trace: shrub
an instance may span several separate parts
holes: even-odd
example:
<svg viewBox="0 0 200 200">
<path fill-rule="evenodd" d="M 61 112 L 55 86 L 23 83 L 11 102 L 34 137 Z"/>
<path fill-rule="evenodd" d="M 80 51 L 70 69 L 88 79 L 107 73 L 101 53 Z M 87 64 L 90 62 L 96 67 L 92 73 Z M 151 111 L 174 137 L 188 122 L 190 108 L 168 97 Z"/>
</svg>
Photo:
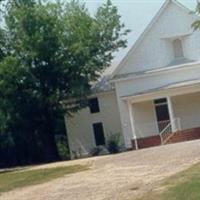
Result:
<svg viewBox="0 0 200 200">
<path fill-rule="evenodd" d="M 90 151 L 90 155 L 93 156 L 105 155 L 109 154 L 109 153 L 105 146 L 100 145 L 100 146 L 95 147 Z"/>
<path fill-rule="evenodd" d="M 14 140 L 11 134 L 9 133 L 0 133 L 0 168 L 3 167 L 10 167 L 15 165 L 16 164 L 16 160 L 15 145 Z"/>
<path fill-rule="evenodd" d="M 67 141 L 67 137 L 64 135 L 56 135 L 56 140 L 58 152 L 61 160 L 69 160 L 70 158 L 70 157 Z"/>
<path fill-rule="evenodd" d="M 120 134 L 111 134 L 108 140 L 107 141 L 107 147 L 108 151 L 112 154 L 117 153 L 120 151 Z"/>
</svg>

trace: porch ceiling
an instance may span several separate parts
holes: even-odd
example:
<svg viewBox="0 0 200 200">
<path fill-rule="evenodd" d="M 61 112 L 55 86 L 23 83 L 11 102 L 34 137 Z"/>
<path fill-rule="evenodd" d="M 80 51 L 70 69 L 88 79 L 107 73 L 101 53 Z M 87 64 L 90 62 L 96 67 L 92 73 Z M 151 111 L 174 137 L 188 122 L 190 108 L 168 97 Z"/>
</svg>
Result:
<svg viewBox="0 0 200 200">
<path fill-rule="evenodd" d="M 139 92 L 125 96 L 121 96 L 121 99 L 126 100 L 132 101 L 133 102 L 137 102 L 155 99 L 158 98 L 162 98 L 168 96 L 175 96 L 179 95 L 192 93 L 200 91 L 200 79 L 195 79 L 191 80 L 183 81 L 165 85 L 160 87 L 147 90 L 140 92 Z"/>
</svg>

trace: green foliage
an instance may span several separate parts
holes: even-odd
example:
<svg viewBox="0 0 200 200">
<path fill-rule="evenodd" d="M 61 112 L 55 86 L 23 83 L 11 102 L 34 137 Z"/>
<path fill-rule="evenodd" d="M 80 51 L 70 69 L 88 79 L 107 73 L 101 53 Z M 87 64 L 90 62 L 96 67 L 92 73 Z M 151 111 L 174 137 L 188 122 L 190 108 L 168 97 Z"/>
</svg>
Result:
<svg viewBox="0 0 200 200">
<path fill-rule="evenodd" d="M 55 139 L 55 136 L 59 129 L 58 121 L 63 121 L 63 115 L 75 112 L 86 105 L 87 97 L 90 94 L 92 83 L 98 79 L 100 74 L 110 63 L 113 58 L 113 53 L 126 46 L 126 41 L 125 37 L 129 31 L 124 28 L 124 24 L 120 22 L 120 17 L 116 7 L 112 5 L 110 1 L 98 8 L 95 16 L 91 16 L 84 4 L 79 1 L 73 0 L 65 3 L 37 0 L 5 0 L 3 19 L 5 26 L 0 26 L 0 123 L 0 131 L 4 133 L 10 133 L 15 145 L 16 151 L 14 157 L 18 164 L 24 164 L 36 162 L 51 161 L 60 159 Z M 72 99 L 76 99 L 76 103 L 71 106 L 66 105 Z M 60 135 L 64 135 L 63 130 Z"/>
<path fill-rule="evenodd" d="M 109 153 L 106 147 L 101 145 L 95 147 L 90 151 L 90 155 L 92 156 L 96 156 L 105 155 L 109 154 Z"/>
<path fill-rule="evenodd" d="M 67 139 L 65 135 L 56 135 L 56 142 L 58 150 L 59 155 L 62 161 L 63 160 L 69 160 L 70 158 L 69 147 L 68 149 Z"/>
<path fill-rule="evenodd" d="M 15 145 L 12 135 L 9 133 L 0 133 L 0 159 L 1 157 L 0 162 L 0 167 L 7 166 L 5 165 L 10 166 L 11 166 L 13 161 L 11 158 L 13 158 L 13 154 L 15 154 Z"/>
<path fill-rule="evenodd" d="M 0 62 L 2 60 L 5 55 L 5 37 L 4 32 L 1 28 L 0 31 Z"/>
<path fill-rule="evenodd" d="M 117 153 L 120 151 L 120 134 L 111 134 L 108 139 L 107 144 L 108 151 L 112 154 Z"/>
<path fill-rule="evenodd" d="M 199 19 L 197 20 L 192 24 L 192 28 L 196 31 L 196 30 L 200 30 L 200 20 Z M 198 0 L 197 3 L 195 11 L 192 13 L 198 15 L 199 17 L 200 13 L 200 3 Z"/>
</svg>

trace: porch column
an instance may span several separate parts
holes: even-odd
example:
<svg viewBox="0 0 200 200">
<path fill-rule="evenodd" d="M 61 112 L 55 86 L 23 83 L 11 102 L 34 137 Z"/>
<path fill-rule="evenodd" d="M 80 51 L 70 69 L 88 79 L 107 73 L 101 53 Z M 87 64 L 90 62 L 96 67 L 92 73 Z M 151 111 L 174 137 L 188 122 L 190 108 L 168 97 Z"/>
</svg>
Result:
<svg viewBox="0 0 200 200">
<path fill-rule="evenodd" d="M 171 97 L 167 97 L 167 101 L 169 113 L 170 120 L 172 129 L 172 132 L 175 132 L 177 130 L 175 122 L 175 118 L 174 111 L 171 99 Z"/>
<path fill-rule="evenodd" d="M 131 129 L 132 132 L 135 145 L 135 148 L 137 151 L 138 147 L 137 138 L 136 133 L 134 121 L 132 109 L 132 105 L 131 102 L 127 101 L 129 114 L 130 119 Z"/>
</svg>

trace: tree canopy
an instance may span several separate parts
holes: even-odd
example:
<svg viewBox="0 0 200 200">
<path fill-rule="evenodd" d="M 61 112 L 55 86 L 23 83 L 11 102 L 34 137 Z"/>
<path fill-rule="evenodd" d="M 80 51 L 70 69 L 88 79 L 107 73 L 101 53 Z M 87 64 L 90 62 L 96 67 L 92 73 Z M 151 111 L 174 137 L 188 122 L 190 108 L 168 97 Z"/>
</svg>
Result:
<svg viewBox="0 0 200 200">
<path fill-rule="evenodd" d="M 195 31 L 200 30 L 200 20 L 199 19 L 195 21 L 192 25 L 192 26 Z M 197 0 L 197 3 L 195 11 L 191 13 L 198 15 L 196 16 L 199 16 L 200 14 L 200 2 Z"/>
<path fill-rule="evenodd" d="M 53 1 L 31 0 L 6 0 L 1 8 L 3 20 L 0 27 L 0 136 L 3 140 L 0 139 L 0 156 L 6 160 L 9 155 L 14 164 L 24 164 L 36 162 L 54 161 L 59 159 L 55 138 L 55 134 L 63 134 L 64 128 L 61 131 L 61 120 L 63 123 L 63 115 L 78 111 L 83 105 L 91 91 L 91 87 L 93 82 L 97 81 L 102 71 L 109 66 L 113 58 L 113 53 L 126 46 L 126 36 L 129 31 L 125 27 L 121 20 L 117 9 L 109 0 L 97 9 L 95 15 L 91 15 L 84 4 L 77 0 L 51 2 Z M 73 108 L 65 106 L 65 102 L 72 98 L 78 100 Z"/>
</svg>

